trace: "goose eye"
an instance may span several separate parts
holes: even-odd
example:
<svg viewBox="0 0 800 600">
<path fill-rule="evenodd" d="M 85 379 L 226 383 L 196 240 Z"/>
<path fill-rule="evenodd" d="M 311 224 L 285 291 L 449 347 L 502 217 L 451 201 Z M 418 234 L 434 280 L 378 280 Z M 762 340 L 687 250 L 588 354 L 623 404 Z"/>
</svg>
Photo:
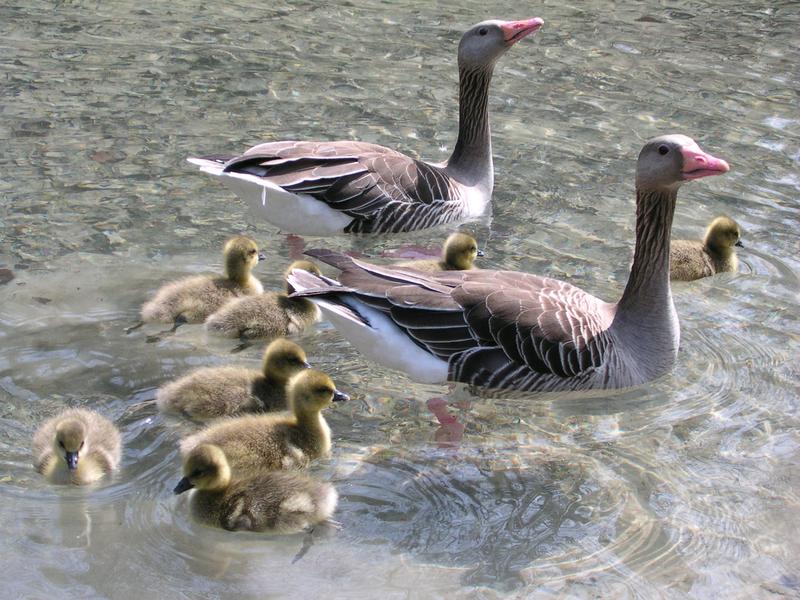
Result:
<svg viewBox="0 0 800 600">
<path fill-rule="evenodd" d="M 669 152 L 669 148 L 665 145 L 661 145 L 660 147 L 659 145 L 658 151 L 660 155 L 665 155 Z"/>
<path fill-rule="evenodd" d="M 483 36 L 487 35 L 488 31 L 489 30 L 485 27 L 483 27 L 478 30 L 479 35 Z"/>
</svg>

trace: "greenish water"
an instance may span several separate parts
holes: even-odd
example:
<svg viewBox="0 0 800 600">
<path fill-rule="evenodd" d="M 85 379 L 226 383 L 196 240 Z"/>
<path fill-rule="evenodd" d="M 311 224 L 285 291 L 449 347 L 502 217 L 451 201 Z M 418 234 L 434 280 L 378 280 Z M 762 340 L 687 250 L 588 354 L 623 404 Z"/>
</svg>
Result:
<svg viewBox="0 0 800 600">
<path fill-rule="evenodd" d="M 776 598 L 800 596 L 800 438 L 798 412 L 800 129 L 800 6 L 795 2 L 545 2 L 522 8 L 511 2 L 216 3 L 77 2 L 5 2 L 0 7 L 0 266 L 15 276 L 0 286 L 0 545 L 4 597 L 305 598 Z M 193 426 L 158 415 L 149 401 L 160 383 L 197 365 L 259 363 L 260 347 L 232 357 L 229 343 L 206 339 L 200 327 L 187 327 L 158 345 L 124 333 L 145 297 L 162 282 L 179 275 L 219 269 L 221 242 L 239 231 L 258 239 L 269 259 L 256 274 L 273 289 L 291 255 L 284 236 L 267 224 L 248 221 L 242 202 L 184 160 L 191 154 L 238 150 L 264 140 L 354 138 L 383 144 L 435 161 L 447 156 L 456 136 L 456 44 L 464 28 L 485 18 L 544 18 L 543 31 L 512 48 L 497 68 L 491 98 L 496 177 L 493 217 L 471 225 L 487 255 L 481 264 L 563 277 L 610 301 L 620 293 L 632 255 L 634 161 L 643 140 L 660 133 L 683 132 L 732 165 L 728 175 L 683 186 L 673 229 L 675 237 L 698 237 L 711 217 L 726 212 L 744 229 L 740 273 L 673 287 L 682 326 L 682 349 L 673 374 L 640 389 L 588 398 L 477 399 L 444 386 L 423 386 L 367 362 L 325 323 L 300 338 L 315 366 L 327 371 L 355 400 L 329 411 L 335 451 L 313 471 L 338 486 L 340 531 L 319 531 L 305 557 L 292 564 L 305 539 L 228 533 L 197 526 L 171 490 L 180 475 L 175 442 Z M 29 443 L 38 422 L 67 405 L 88 405 L 117 420 L 126 443 L 122 468 L 116 478 L 90 490 L 49 487 L 32 469 Z M 377 256 L 411 245 L 436 248 L 449 229 L 387 237 L 306 241 Z M 448 444 L 425 401 L 445 396 L 466 433 L 458 444 Z"/>
</svg>

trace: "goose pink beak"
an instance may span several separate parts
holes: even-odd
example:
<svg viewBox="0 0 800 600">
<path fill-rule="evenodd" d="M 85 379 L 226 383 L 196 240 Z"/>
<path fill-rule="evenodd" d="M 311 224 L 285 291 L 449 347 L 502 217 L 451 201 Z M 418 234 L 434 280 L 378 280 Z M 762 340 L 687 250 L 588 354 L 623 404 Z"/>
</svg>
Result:
<svg viewBox="0 0 800 600">
<path fill-rule="evenodd" d="M 512 45 L 528 35 L 537 31 L 541 28 L 544 23 L 543 19 L 537 17 L 531 19 L 506 22 L 499 26 L 503 32 L 505 42 L 509 45 Z"/>
<path fill-rule="evenodd" d="M 692 144 L 681 147 L 681 152 L 683 156 L 683 165 L 682 172 L 684 180 L 691 180 L 709 176 L 724 174 L 731 169 L 725 160 L 717 158 L 705 152 L 696 144 Z"/>
</svg>

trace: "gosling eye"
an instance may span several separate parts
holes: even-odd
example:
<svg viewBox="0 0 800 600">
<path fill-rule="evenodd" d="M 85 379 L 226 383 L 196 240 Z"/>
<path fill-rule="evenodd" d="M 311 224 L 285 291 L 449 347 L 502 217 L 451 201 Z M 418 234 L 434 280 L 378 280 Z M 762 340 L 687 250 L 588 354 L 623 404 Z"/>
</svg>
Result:
<svg viewBox="0 0 800 600">
<path fill-rule="evenodd" d="M 63 441 L 58 441 L 59 445 L 63 450 L 65 447 Z"/>
<path fill-rule="evenodd" d="M 659 154 L 663 156 L 664 155 L 666 155 L 669 151 L 669 150 L 668 146 L 664 145 L 660 145 L 658 149 Z"/>
<path fill-rule="evenodd" d="M 482 27 L 478 30 L 478 34 L 482 36 L 483 36 L 487 35 L 488 31 L 488 28 L 484 27 Z"/>
<path fill-rule="evenodd" d="M 84 447 L 85 441 L 82 441 L 80 445 L 79 450 L 80 450 Z"/>
<path fill-rule="evenodd" d="M 199 477 L 203 474 L 201 469 L 194 469 L 188 476 L 189 479 L 191 479 Z"/>
<path fill-rule="evenodd" d="M 258 252 L 254 249 L 250 249 L 249 251 L 248 249 L 248 254 L 251 255 L 257 254 L 255 253 Z"/>
</svg>

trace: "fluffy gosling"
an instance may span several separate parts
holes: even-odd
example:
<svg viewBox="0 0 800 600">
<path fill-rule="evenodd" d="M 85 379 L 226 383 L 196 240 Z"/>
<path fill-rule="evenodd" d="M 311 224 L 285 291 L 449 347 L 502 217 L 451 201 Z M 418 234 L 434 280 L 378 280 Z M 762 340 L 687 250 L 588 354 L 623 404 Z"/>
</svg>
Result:
<svg viewBox="0 0 800 600">
<path fill-rule="evenodd" d="M 258 247 L 254 241 L 244 236 L 237 236 L 227 241 L 223 249 L 225 268 L 224 277 L 217 277 L 206 275 L 187 277 L 166 284 L 157 291 L 153 299 L 142 305 L 140 323 L 125 330 L 129 332 L 145 323 L 154 322 L 173 323 L 172 332 L 183 323 L 200 323 L 230 300 L 237 297 L 262 293 L 263 288 L 260 282 L 252 276 L 251 270 L 259 261 Z"/>
<path fill-rule="evenodd" d="M 33 437 L 34 466 L 50 483 L 82 485 L 92 483 L 117 468 L 121 457 L 121 438 L 117 429 L 109 420 L 95 412 L 84 408 L 66 409 L 42 424 Z"/>
<path fill-rule="evenodd" d="M 287 339 L 278 339 L 269 344 L 265 350 L 261 371 L 239 367 L 207 367 L 198 369 L 179 379 L 162 386 L 156 393 L 155 400 L 159 409 L 164 412 L 185 415 L 196 420 L 204 420 L 250 412 L 262 412 L 288 409 L 286 386 L 290 378 L 302 369 L 309 368 L 306 355 L 301 347 Z"/>
<path fill-rule="evenodd" d="M 438 260 L 416 260 L 394 263 L 394 266 L 409 268 L 430 273 L 434 272 L 452 270 L 471 270 L 474 266 L 475 258 L 485 255 L 478 248 L 476 240 L 468 234 L 458 232 L 450 235 L 443 245 L 442 258 Z"/>
<path fill-rule="evenodd" d="M 287 296 L 295 291 L 287 284 L 286 293 L 268 292 L 232 300 L 207 318 L 205 326 L 209 333 L 230 338 L 238 338 L 243 341 L 261 338 L 272 338 L 301 333 L 305 329 L 320 319 L 320 312 L 317 306 L 307 298 L 291 298 Z M 317 266 L 312 261 L 294 261 L 287 269 L 287 274 L 294 269 L 301 269 L 317 275 L 321 274 Z"/>
<path fill-rule="evenodd" d="M 217 445 L 201 444 L 190 451 L 185 458 L 183 465 L 183 477 L 174 489 L 176 495 L 195 488 L 190 501 L 192 514 L 199 522 L 233 531 L 242 530 L 285 534 L 297 532 L 329 519 L 334 512 L 338 499 L 338 495 L 332 484 L 316 481 L 302 473 L 279 471 L 260 473 L 248 478 L 231 481 L 231 470 L 224 452 Z"/>
<path fill-rule="evenodd" d="M 670 251 L 670 276 L 671 280 L 691 281 L 723 272 L 735 272 L 738 267 L 738 260 L 733 246 L 744 247 L 740 240 L 741 230 L 735 221 L 725 216 L 721 216 L 714 219 L 708 227 L 703 240 L 675 240 L 671 242 Z"/>
<path fill-rule="evenodd" d="M 181 441 L 180 445 L 181 453 L 184 458 L 196 447 L 202 444 L 212 444 L 220 447 L 226 456 L 235 477 L 239 478 L 259 472 L 272 470 L 305 468 L 311 460 L 329 455 L 331 446 L 330 429 L 320 412 L 333 402 L 348 400 L 349 396 L 337 390 L 332 380 L 326 374 L 310 369 L 299 372 L 288 383 L 288 394 L 292 415 L 248 415 L 227 419 L 213 424 Z"/>
</svg>

